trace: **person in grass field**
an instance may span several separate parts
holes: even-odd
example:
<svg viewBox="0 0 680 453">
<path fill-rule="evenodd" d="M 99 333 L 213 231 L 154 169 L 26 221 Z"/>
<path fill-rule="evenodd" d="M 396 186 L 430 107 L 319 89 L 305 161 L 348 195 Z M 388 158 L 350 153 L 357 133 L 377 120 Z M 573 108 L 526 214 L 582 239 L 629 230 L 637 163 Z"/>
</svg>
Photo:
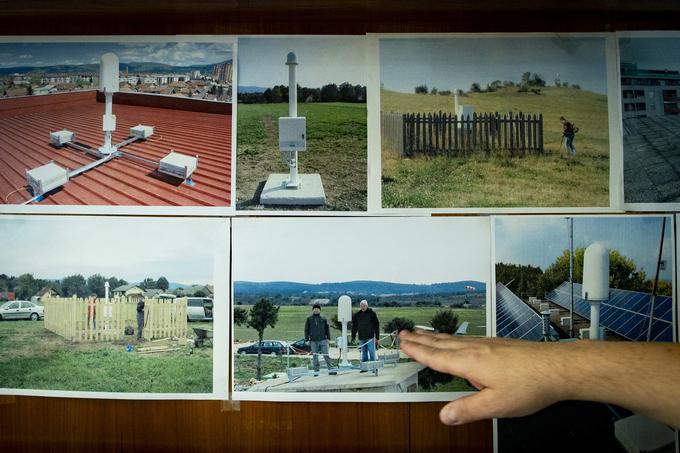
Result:
<svg viewBox="0 0 680 453">
<path fill-rule="evenodd" d="M 352 342 L 358 336 L 361 349 L 361 361 L 375 361 L 375 352 L 380 333 L 378 317 L 374 311 L 368 307 L 368 303 L 365 299 L 360 302 L 360 310 L 353 315 L 352 320 Z"/>
<path fill-rule="evenodd" d="M 576 150 L 573 144 L 576 132 L 578 132 L 578 128 L 575 127 L 573 123 L 568 121 L 563 115 L 559 118 L 563 128 L 563 141 L 565 148 L 569 154 L 569 155 L 574 156 L 576 155 Z"/>
</svg>

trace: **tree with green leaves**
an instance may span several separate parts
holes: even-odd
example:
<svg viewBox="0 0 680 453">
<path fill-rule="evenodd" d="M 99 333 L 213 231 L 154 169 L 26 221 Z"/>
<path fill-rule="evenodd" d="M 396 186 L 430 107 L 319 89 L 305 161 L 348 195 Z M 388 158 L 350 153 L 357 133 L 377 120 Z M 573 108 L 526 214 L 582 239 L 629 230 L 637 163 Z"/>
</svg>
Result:
<svg viewBox="0 0 680 453">
<path fill-rule="evenodd" d="M 427 85 L 423 84 L 415 87 L 414 90 L 416 94 L 428 94 L 429 91 Z"/>
<path fill-rule="evenodd" d="M 268 327 L 274 327 L 278 321 L 279 307 L 272 304 L 268 299 L 263 298 L 254 305 L 250 311 L 247 326 L 256 330 L 258 334 L 258 341 L 257 372 L 256 379 L 261 381 L 261 348 L 265 329 Z"/>
<path fill-rule="evenodd" d="M 19 276 L 16 280 L 14 289 L 15 293 L 17 299 L 29 299 L 38 292 L 41 288 L 41 282 L 34 278 L 32 274 L 27 273 Z"/>
<path fill-rule="evenodd" d="M 458 327 L 458 317 L 454 310 L 450 308 L 439 309 L 431 319 L 431 326 L 437 331 L 443 333 L 451 334 L 451 335 L 455 333 Z"/>
<path fill-rule="evenodd" d="M 78 297 L 86 297 L 88 294 L 88 290 L 87 283 L 84 277 L 78 273 L 74 275 L 68 276 L 62 279 L 61 284 L 61 290 L 62 296 L 67 297 L 77 296 Z"/>
<path fill-rule="evenodd" d="M 471 85 L 470 91 L 474 93 L 479 93 L 482 91 L 479 83 L 476 82 Z"/>
<path fill-rule="evenodd" d="M 98 274 L 94 274 L 87 278 L 87 289 L 90 294 L 95 294 L 100 298 L 105 296 L 105 285 L 106 279 L 102 275 Z"/>
<path fill-rule="evenodd" d="M 169 283 L 167 279 L 163 276 L 162 276 L 160 277 L 159 277 L 155 284 L 156 288 L 165 291 L 169 288 Z"/>
<path fill-rule="evenodd" d="M 385 333 L 391 333 L 395 331 L 398 333 L 404 330 L 410 331 L 412 332 L 415 328 L 415 323 L 410 319 L 403 317 L 395 317 L 383 326 Z"/>
<path fill-rule="evenodd" d="M 248 309 L 241 307 L 235 307 L 233 313 L 233 319 L 234 325 L 238 326 L 247 325 L 249 317 Z"/>
<path fill-rule="evenodd" d="M 156 280 L 152 278 L 148 277 L 143 280 L 140 285 L 142 289 L 147 290 L 151 289 L 155 289 L 156 285 Z"/>
</svg>

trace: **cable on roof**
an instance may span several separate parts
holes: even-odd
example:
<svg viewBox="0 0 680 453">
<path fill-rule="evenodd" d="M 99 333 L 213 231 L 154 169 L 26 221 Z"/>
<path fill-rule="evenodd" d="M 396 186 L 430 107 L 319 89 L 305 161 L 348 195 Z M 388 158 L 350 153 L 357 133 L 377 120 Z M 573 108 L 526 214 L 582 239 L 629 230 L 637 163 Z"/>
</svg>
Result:
<svg viewBox="0 0 680 453">
<path fill-rule="evenodd" d="M 8 198 L 13 194 L 18 192 L 22 190 L 28 190 L 29 186 L 28 185 L 24 185 L 8 193 L 4 198 L 4 200 L 5 204 L 9 204 L 8 202 Z"/>
</svg>

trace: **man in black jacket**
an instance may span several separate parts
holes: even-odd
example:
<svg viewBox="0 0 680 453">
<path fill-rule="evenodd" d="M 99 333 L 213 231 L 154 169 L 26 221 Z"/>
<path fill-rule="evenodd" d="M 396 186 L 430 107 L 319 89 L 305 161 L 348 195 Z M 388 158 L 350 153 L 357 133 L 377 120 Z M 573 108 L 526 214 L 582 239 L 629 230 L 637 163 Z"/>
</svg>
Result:
<svg viewBox="0 0 680 453">
<path fill-rule="evenodd" d="M 328 369 L 331 370 L 332 366 L 328 352 L 328 342 L 330 338 L 330 330 L 326 319 L 320 315 L 321 308 L 319 304 L 313 304 L 313 314 L 306 319 L 304 332 L 305 336 L 305 341 L 310 342 L 310 346 L 313 357 L 313 365 L 316 375 L 318 375 L 319 369 L 319 361 L 318 356 L 322 353 Z"/>
<path fill-rule="evenodd" d="M 371 361 L 375 361 L 375 349 L 377 341 L 379 341 L 379 322 L 376 313 L 368 307 L 368 303 L 365 299 L 360 302 L 360 310 L 353 315 L 352 324 L 352 341 L 354 341 L 358 333 L 359 340 L 361 347 L 361 362 L 369 360 L 369 355 Z"/>
</svg>

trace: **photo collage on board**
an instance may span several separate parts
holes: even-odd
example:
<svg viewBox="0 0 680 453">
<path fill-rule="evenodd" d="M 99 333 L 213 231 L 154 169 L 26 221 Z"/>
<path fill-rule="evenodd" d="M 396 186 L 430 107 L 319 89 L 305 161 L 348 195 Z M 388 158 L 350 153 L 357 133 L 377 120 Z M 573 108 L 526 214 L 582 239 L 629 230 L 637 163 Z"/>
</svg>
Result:
<svg viewBox="0 0 680 453">
<path fill-rule="evenodd" d="M 398 331 L 419 329 L 461 336 L 493 336 L 537 341 L 677 341 L 675 213 L 680 213 L 680 148 L 676 120 L 680 111 L 680 33 L 631 32 L 563 34 L 372 34 L 365 36 L 207 36 L 0 38 L 0 234 L 6 259 L 0 273 L 0 394 L 96 398 L 297 401 L 449 401 L 477 391 L 472 382 L 432 370 L 409 358 L 399 347 Z M 570 428 L 575 440 L 587 442 L 589 425 L 610 433 L 598 439 L 602 448 L 637 445 L 636 432 L 658 432 L 658 449 L 675 445 L 672 430 L 621 408 L 586 403 L 582 406 L 558 405 L 534 417 L 496 422 L 498 452 L 528 448 L 547 421 L 582 412 L 589 414 Z M 594 317 L 589 276 L 597 274 L 606 282 Z M 594 270 L 584 256 L 595 254 L 602 265 Z"/>
</svg>

